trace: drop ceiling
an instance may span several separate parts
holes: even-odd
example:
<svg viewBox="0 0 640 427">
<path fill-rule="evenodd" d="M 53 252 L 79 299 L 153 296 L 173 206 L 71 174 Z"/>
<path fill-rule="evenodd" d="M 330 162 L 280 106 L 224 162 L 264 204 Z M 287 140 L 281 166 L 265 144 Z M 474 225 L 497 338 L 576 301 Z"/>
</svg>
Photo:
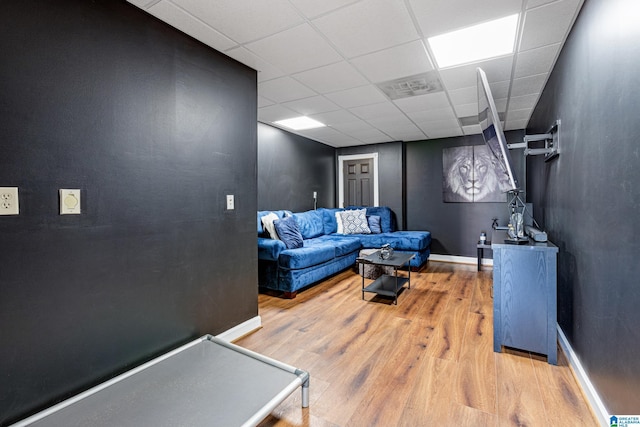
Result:
<svg viewBox="0 0 640 427">
<path fill-rule="evenodd" d="M 488 77 L 498 109 L 504 114 L 505 130 L 525 128 L 568 34 L 584 0 L 230 0 L 128 0 L 133 4 L 217 50 L 258 71 L 258 121 L 270 124 L 277 120 L 306 115 L 328 125 L 322 128 L 293 132 L 334 147 L 339 147 L 396 141 L 411 141 L 481 133 L 478 124 L 469 124 L 469 117 L 477 114 L 476 66 L 483 68 Z M 520 13 L 515 53 L 470 64 L 446 68 L 437 67 L 427 41 L 429 37 L 510 15 Z M 397 96 L 387 89 L 398 86 L 412 96 Z"/>
</svg>

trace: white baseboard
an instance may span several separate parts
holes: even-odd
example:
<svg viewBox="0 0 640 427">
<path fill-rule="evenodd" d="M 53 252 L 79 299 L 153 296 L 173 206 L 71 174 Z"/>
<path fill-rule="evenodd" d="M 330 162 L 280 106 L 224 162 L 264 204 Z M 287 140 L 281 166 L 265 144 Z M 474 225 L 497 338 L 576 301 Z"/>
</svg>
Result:
<svg viewBox="0 0 640 427">
<path fill-rule="evenodd" d="M 557 325 L 558 339 L 561 347 L 568 359 L 571 368 L 575 376 L 578 380 L 583 392 L 587 399 L 594 413 L 603 427 L 609 426 L 609 414 L 593 385 L 588 377 L 577 356 L 559 325 Z"/>
<path fill-rule="evenodd" d="M 477 265 L 477 258 L 473 257 L 469 257 L 449 255 L 431 254 L 430 253 L 429 260 L 433 261 L 446 262 L 456 263 L 469 264 Z M 493 259 L 483 258 L 481 264 L 488 266 L 493 266 Z"/>
<path fill-rule="evenodd" d="M 231 342 L 240 338 L 257 329 L 261 328 L 261 316 L 256 316 L 219 334 L 216 337 L 226 341 Z"/>
</svg>

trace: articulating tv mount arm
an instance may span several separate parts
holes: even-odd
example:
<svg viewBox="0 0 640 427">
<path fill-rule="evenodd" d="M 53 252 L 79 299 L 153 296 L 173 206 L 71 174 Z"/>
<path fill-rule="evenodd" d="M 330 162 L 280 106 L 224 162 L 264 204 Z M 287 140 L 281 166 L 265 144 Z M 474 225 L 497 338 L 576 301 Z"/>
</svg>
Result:
<svg viewBox="0 0 640 427">
<path fill-rule="evenodd" d="M 524 156 L 535 155 L 545 155 L 545 161 L 549 161 L 559 155 L 559 136 L 560 120 L 556 120 L 550 129 L 547 134 L 525 135 L 523 143 L 508 144 L 508 148 L 511 149 L 524 148 Z M 544 148 L 537 147 L 535 148 L 529 148 L 529 142 L 544 141 Z"/>
</svg>

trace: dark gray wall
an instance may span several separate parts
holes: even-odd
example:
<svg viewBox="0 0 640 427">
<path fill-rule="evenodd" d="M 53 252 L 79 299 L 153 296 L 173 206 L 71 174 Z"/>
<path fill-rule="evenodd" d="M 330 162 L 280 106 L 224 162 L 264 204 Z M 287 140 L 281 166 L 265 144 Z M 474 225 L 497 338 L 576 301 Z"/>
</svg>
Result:
<svg viewBox="0 0 640 427">
<path fill-rule="evenodd" d="M 637 2 L 633 0 L 586 0 L 530 122 L 530 132 L 544 132 L 555 119 L 561 119 L 561 155 L 549 164 L 536 159 L 529 167 L 529 188 L 539 221 L 544 224 L 551 240 L 560 247 L 559 257 L 558 308 L 559 323 L 588 373 L 608 411 L 615 414 L 637 414 L 640 407 L 640 290 L 639 282 L 640 226 L 640 154 L 638 140 L 640 133 L 640 32 L 637 20 Z"/>
<path fill-rule="evenodd" d="M 296 212 L 308 211 L 314 208 L 313 199 L 313 192 L 317 191 L 318 200 L 317 207 L 334 207 L 335 152 L 334 148 L 259 122 L 258 127 L 258 210 L 271 210 L 286 209 Z"/>
<path fill-rule="evenodd" d="M 103 0 L 24 1 L 3 3 L 0 29 L 0 185 L 20 187 L 20 216 L 0 216 L 0 281 L 0 425 L 14 421 L 205 333 L 217 334 L 257 315 L 257 257 L 255 241 L 256 181 L 256 72 L 191 39 L 123 1 Z M 83 215 L 59 216 L 57 189 L 78 188 L 82 190 Z M 225 194 L 236 194 L 236 211 L 225 212 Z"/>
<path fill-rule="evenodd" d="M 444 203 L 442 195 L 442 185 L 443 175 L 442 152 L 443 148 L 485 144 L 481 135 L 466 136 L 406 143 L 406 206 L 407 228 L 411 230 L 429 230 L 432 235 L 431 251 L 435 254 L 461 256 L 476 256 L 476 245 L 481 231 L 485 231 L 490 237 L 492 218 L 497 217 L 500 225 L 506 225 L 508 216 L 508 210 L 505 197 L 505 203 Z M 511 154 L 514 171 L 520 182 L 521 187 L 525 187 L 524 157 L 521 150 L 514 150 Z M 524 131 L 505 132 L 508 143 L 522 142 Z M 485 257 L 491 256 L 485 250 Z"/>
<path fill-rule="evenodd" d="M 404 207 L 403 200 L 404 182 L 403 159 L 404 157 L 403 142 L 394 142 L 390 143 L 375 144 L 342 148 L 337 149 L 337 156 L 359 154 L 378 153 L 378 162 L 379 206 L 389 206 L 396 215 L 397 224 L 400 230 L 404 228 Z M 338 187 L 339 183 L 338 174 L 340 165 L 338 165 L 336 160 L 336 173 L 335 177 L 336 193 L 336 199 L 339 191 Z"/>
</svg>

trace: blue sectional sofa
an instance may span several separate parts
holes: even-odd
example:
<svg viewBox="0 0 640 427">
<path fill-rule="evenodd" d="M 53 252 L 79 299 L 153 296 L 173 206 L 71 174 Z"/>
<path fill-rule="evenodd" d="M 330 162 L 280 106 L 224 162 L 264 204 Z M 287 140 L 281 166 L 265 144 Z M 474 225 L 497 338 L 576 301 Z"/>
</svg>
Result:
<svg viewBox="0 0 640 427">
<path fill-rule="evenodd" d="M 293 298 L 300 289 L 326 278 L 353 265 L 361 248 L 379 248 L 388 242 L 396 252 L 409 252 L 415 255 L 410 265 L 414 270 L 420 267 L 429 259 L 431 236 L 429 231 L 396 231 L 395 219 L 391 210 L 387 207 L 366 207 L 366 216 L 380 217 L 380 233 L 339 234 L 335 212 L 364 208 L 350 207 L 345 209 L 320 209 L 298 213 L 283 210 L 277 211 L 259 211 L 257 215 L 259 274 L 259 286 L 265 288 L 283 292 L 285 297 Z M 270 238 L 262 223 L 262 217 L 273 212 L 280 220 L 292 215 L 302 238 L 302 246 L 289 250 L 283 241 Z"/>
</svg>

